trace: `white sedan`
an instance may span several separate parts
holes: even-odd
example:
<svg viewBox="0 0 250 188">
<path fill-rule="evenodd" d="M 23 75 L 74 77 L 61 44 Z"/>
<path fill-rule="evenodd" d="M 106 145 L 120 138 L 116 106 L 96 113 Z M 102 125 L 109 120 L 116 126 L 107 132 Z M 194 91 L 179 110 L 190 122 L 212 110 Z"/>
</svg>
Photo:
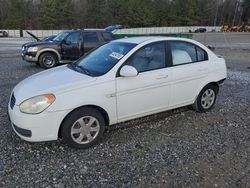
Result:
<svg viewBox="0 0 250 188">
<path fill-rule="evenodd" d="M 197 112 L 206 112 L 214 106 L 220 85 L 226 78 L 226 69 L 225 60 L 217 56 L 205 46 L 193 40 L 187 39 L 159 37 L 137 37 L 113 41 L 100 47 L 74 63 L 38 73 L 20 82 L 12 91 L 8 107 L 8 111 L 14 131 L 23 139 L 31 142 L 56 140 L 60 137 L 70 146 L 78 148 L 87 148 L 97 143 L 102 136 L 107 126 L 121 122 L 184 106 L 191 105 Z"/>
</svg>

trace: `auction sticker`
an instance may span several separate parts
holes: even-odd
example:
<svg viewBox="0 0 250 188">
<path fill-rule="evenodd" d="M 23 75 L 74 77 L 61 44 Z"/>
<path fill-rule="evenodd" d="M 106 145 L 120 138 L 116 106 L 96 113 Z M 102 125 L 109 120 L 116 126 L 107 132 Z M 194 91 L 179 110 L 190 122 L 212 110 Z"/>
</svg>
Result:
<svg viewBox="0 0 250 188">
<path fill-rule="evenodd" d="M 124 55 L 116 52 L 113 52 L 109 55 L 112 57 L 116 59 L 120 60 Z"/>
</svg>

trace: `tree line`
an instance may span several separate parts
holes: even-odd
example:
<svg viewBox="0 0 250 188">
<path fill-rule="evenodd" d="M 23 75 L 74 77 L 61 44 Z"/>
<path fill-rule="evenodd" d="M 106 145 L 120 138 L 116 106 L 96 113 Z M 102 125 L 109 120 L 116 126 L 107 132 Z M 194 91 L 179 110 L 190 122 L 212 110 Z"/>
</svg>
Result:
<svg viewBox="0 0 250 188">
<path fill-rule="evenodd" d="M 238 25 L 248 23 L 250 18 L 250 0 L 0 0 L 0 28 L 13 29 L 57 29 L 80 28 L 103 28 L 114 23 L 123 25 L 126 27 L 151 27 L 174 26 L 181 26 L 206 25 L 210 26 L 217 25 Z"/>
</svg>

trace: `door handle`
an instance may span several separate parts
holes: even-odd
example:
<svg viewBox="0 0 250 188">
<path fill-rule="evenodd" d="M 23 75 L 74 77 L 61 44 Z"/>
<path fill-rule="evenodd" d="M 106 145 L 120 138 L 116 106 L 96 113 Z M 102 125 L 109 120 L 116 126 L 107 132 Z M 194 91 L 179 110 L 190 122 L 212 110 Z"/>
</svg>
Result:
<svg viewBox="0 0 250 188">
<path fill-rule="evenodd" d="M 158 79 L 164 79 L 168 78 L 168 75 L 159 75 L 156 79 L 160 80 Z"/>
</svg>

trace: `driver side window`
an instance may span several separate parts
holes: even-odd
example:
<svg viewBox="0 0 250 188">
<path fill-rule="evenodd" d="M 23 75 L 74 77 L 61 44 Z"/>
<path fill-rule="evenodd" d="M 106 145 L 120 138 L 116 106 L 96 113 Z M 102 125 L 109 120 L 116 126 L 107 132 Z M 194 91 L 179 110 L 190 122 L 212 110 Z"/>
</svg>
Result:
<svg viewBox="0 0 250 188">
<path fill-rule="evenodd" d="M 138 73 L 149 71 L 166 67 L 165 60 L 165 42 L 159 42 L 161 43 L 156 43 L 148 45 L 142 48 L 138 51 L 128 60 L 126 64 L 134 67 L 137 69 Z"/>
<path fill-rule="evenodd" d="M 66 41 L 66 44 L 78 44 L 80 39 L 80 32 L 76 32 L 71 34 L 67 37 Z"/>
</svg>

